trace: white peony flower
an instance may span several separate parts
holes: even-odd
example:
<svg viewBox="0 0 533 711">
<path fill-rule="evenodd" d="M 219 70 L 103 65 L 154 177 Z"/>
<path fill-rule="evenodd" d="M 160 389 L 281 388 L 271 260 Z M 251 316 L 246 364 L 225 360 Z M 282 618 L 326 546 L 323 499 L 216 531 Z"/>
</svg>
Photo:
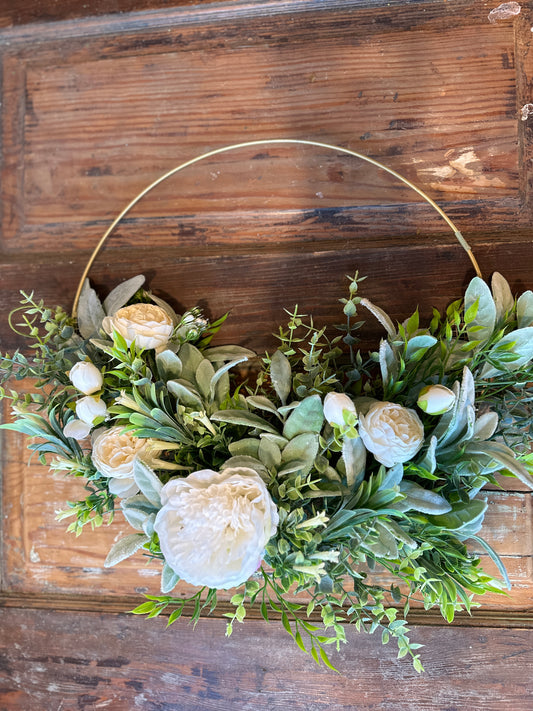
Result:
<svg viewBox="0 0 533 711">
<path fill-rule="evenodd" d="M 63 432 L 66 437 L 72 438 L 78 440 L 83 440 L 90 434 L 91 426 L 85 422 L 79 419 L 72 419 L 64 426 Z"/>
<path fill-rule="evenodd" d="M 162 488 L 162 507 L 156 518 L 154 527 L 159 536 L 161 549 L 167 563 L 180 577 L 190 584 L 225 589 L 237 586 L 247 580 L 259 567 L 268 541 L 275 533 L 279 518 L 277 510 L 263 481 L 254 470 L 244 467 L 234 467 L 218 472 L 207 470 L 196 471 L 185 478 L 172 479 Z"/>
<path fill-rule="evenodd" d="M 105 417 L 107 413 L 107 408 L 105 402 L 99 398 L 89 396 L 85 396 L 76 402 L 76 413 L 79 419 L 92 426 L 95 419 L 101 417 Z"/>
<path fill-rule="evenodd" d="M 90 395 L 95 392 L 101 389 L 103 384 L 103 376 L 99 369 L 92 363 L 88 361 L 80 361 L 73 366 L 69 373 L 69 378 L 76 388 L 86 395 Z"/>
<path fill-rule="evenodd" d="M 356 409 L 354 404 L 350 398 L 344 393 L 330 392 L 325 396 L 323 410 L 324 408 L 324 417 L 329 424 L 336 424 L 340 426 L 345 426 L 345 422 L 343 416 L 343 411 L 348 409 L 348 412 L 355 413 Z"/>
<path fill-rule="evenodd" d="M 452 390 L 441 384 L 435 384 L 423 387 L 418 396 L 417 403 L 421 410 L 431 415 L 441 415 L 448 411 L 454 406 L 456 398 L 455 394 Z"/>
<path fill-rule="evenodd" d="M 149 446 L 149 440 L 135 437 L 120 426 L 116 426 L 108 429 L 102 429 L 95 432 L 93 440 L 92 461 L 98 471 L 106 476 L 118 479 L 133 478 L 133 467 L 135 458 L 142 454 L 146 454 Z"/>
<path fill-rule="evenodd" d="M 114 316 L 108 316 L 103 319 L 102 325 L 107 335 L 112 335 L 115 330 L 125 339 L 128 346 L 134 342 L 139 349 L 157 349 L 165 346 L 173 332 L 173 323 L 169 314 L 162 308 L 153 304 L 140 303 L 124 307 L 118 310 Z"/>
<path fill-rule="evenodd" d="M 419 451 L 424 439 L 424 429 L 422 423 L 415 411 L 390 402 L 376 402 L 370 408 L 365 416 L 360 415 L 359 434 L 366 448 L 373 454 L 377 461 L 389 468 L 396 464 L 408 461 Z"/>
</svg>

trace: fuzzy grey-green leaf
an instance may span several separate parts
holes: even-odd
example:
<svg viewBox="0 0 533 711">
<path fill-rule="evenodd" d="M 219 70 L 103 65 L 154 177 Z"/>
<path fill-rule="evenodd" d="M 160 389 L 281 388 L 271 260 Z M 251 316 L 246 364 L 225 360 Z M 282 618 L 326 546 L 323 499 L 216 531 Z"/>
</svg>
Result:
<svg viewBox="0 0 533 711">
<path fill-rule="evenodd" d="M 474 277 L 471 281 L 466 291 L 464 300 L 465 312 L 477 301 L 478 307 L 475 319 L 469 324 L 467 333 L 470 340 L 477 340 L 484 342 L 488 340 L 494 331 L 496 319 L 496 306 L 490 290 L 484 280 L 479 277 Z"/>
<path fill-rule="evenodd" d="M 135 459 L 133 469 L 134 478 L 137 485 L 144 496 L 155 506 L 161 507 L 161 498 L 162 484 L 151 468 L 139 459 Z"/>
<path fill-rule="evenodd" d="M 134 533 L 122 538 L 113 545 L 108 554 L 104 563 L 104 567 L 111 567 L 131 556 L 145 544 L 150 540 L 146 535 Z"/>
<path fill-rule="evenodd" d="M 305 433 L 320 433 L 324 420 L 322 401 L 319 395 L 313 395 L 307 397 L 299 403 L 297 407 L 292 411 L 283 429 L 283 434 L 287 439 L 291 439 L 300 434 Z"/>
<path fill-rule="evenodd" d="M 107 315 L 113 315 L 128 302 L 143 285 L 145 281 L 145 277 L 142 275 L 138 275 L 121 283 L 110 292 L 104 301 L 103 307 Z"/>
<path fill-rule="evenodd" d="M 271 359 L 270 374 L 274 388 L 283 405 L 285 405 L 291 390 L 292 376 L 290 363 L 287 357 L 279 350 L 276 350 Z"/>
</svg>

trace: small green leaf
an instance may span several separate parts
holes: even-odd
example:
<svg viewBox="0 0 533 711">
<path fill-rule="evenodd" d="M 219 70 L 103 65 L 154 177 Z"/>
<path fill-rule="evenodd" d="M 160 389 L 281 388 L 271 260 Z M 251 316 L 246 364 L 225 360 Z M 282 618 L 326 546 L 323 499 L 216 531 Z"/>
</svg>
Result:
<svg viewBox="0 0 533 711">
<path fill-rule="evenodd" d="M 280 350 L 276 350 L 271 359 L 270 372 L 270 376 L 275 390 L 283 405 L 285 405 L 291 390 L 291 384 L 292 380 L 290 363 L 287 357 Z"/>
</svg>

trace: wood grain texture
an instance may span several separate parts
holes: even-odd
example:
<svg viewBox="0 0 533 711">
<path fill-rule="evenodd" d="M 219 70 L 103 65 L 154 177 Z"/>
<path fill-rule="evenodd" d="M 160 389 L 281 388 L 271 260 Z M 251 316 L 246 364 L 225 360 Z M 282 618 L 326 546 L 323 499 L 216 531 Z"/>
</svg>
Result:
<svg viewBox="0 0 533 711">
<path fill-rule="evenodd" d="M 382 648 L 378 638 L 357 634 L 353 628 L 347 630 L 348 644 L 332 656 L 340 674 L 318 667 L 299 650 L 279 626 L 249 620 L 225 639 L 223 620 L 202 620 L 194 631 L 184 620 L 165 631 L 162 620 L 145 621 L 121 615 L 72 614 L 33 610 L 0 610 L 3 639 L 0 643 L 0 710 L 25 711 L 30 708 L 95 711 L 104 707 L 119 711 L 248 711 L 297 709 L 303 711 L 390 711 L 442 711 L 469 707 L 481 711 L 530 711 L 533 700 L 533 686 L 530 672 L 533 661 L 532 630 L 415 629 L 412 636 L 425 645 L 423 651 L 427 672 L 419 677 L 406 660 L 397 661 L 391 645 Z"/>
<path fill-rule="evenodd" d="M 424 187 L 456 221 L 474 248 L 484 274 L 502 271 L 517 292 L 532 287 L 532 120 L 520 121 L 520 108 L 531 100 L 533 19 L 525 3 L 518 18 L 492 25 L 486 19 L 492 5 L 477 1 L 285 0 L 190 3 L 186 0 L 99 0 L 14 3 L 0 0 L 1 124 L 0 315 L 17 305 L 19 288 L 69 308 L 86 259 L 111 220 L 140 189 L 179 162 L 226 143 L 255 138 L 309 138 L 338 144 L 372 155 Z M 101 565 L 113 540 L 127 530 L 121 523 L 75 539 L 53 517 L 66 499 L 78 497 L 79 483 L 52 478 L 42 467 L 26 464 L 27 452 L 20 436 L 2 433 L 2 553 L 0 597 L 0 711 L 101 709 L 169 711 L 252 709 L 451 711 L 455 709 L 525 711 L 532 707 L 533 561 L 531 495 L 520 486 L 488 493 L 487 538 L 503 556 L 514 586 L 509 598 L 487 597 L 481 611 L 451 627 L 419 627 L 414 636 L 425 645 L 426 676 L 417 677 L 406 661 L 396 662 L 394 649 L 348 629 L 349 642 L 337 658 L 340 676 L 318 668 L 297 650 L 279 624 L 250 619 L 226 640 L 223 619 L 202 620 L 194 633 L 184 620 L 166 632 L 163 620 L 147 621 L 116 613 L 134 606 L 136 594 L 157 590 L 158 570 L 134 559 L 108 571 Z M 435 215 L 386 175 L 337 154 L 278 147 L 231 154 L 202 164 L 161 186 L 127 218 L 98 259 L 91 274 L 102 293 L 127 277 L 144 271 L 155 291 L 182 309 L 198 303 L 212 316 L 231 310 L 222 339 L 261 349 L 275 345 L 271 333 L 294 302 L 329 327 L 340 321 L 336 306 L 346 273 L 368 273 L 367 296 L 401 320 L 419 305 L 422 318 L 459 296 L 473 273 L 467 258 Z M 0 350 L 22 344 L 0 321 Z M 438 616 L 414 609 L 412 619 L 422 625 L 440 625 Z M 381 329 L 369 317 L 368 347 L 376 345 Z"/>
</svg>

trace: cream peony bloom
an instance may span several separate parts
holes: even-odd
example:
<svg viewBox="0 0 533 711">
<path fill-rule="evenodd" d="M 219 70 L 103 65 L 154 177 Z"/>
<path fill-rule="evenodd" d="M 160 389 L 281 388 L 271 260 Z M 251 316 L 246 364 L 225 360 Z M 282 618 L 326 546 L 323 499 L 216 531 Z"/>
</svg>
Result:
<svg viewBox="0 0 533 711">
<path fill-rule="evenodd" d="M 68 375 L 70 380 L 77 389 L 86 395 L 90 395 L 95 392 L 101 389 L 103 384 L 103 376 L 99 369 L 92 363 L 88 361 L 80 361 L 73 366 Z"/>
<path fill-rule="evenodd" d="M 119 425 L 111 428 L 95 431 L 93 442 L 92 457 L 93 464 L 100 473 L 106 476 L 118 479 L 133 478 L 133 465 L 136 457 L 146 453 L 149 446 L 149 440 L 135 437 Z"/>
<path fill-rule="evenodd" d="M 170 315 L 162 308 L 153 304 L 140 303 L 124 307 L 118 310 L 114 316 L 108 316 L 103 319 L 102 325 L 107 335 L 112 335 L 115 330 L 125 339 L 128 346 L 134 342 L 139 349 L 156 349 L 165 346 L 173 332 L 173 324 Z"/>
<path fill-rule="evenodd" d="M 431 415 L 441 415 L 450 410 L 455 405 L 456 395 L 452 390 L 441 384 L 436 384 L 422 388 L 418 397 L 417 403 L 421 410 Z"/>
<path fill-rule="evenodd" d="M 190 584 L 225 589 L 237 586 L 247 580 L 259 567 L 268 541 L 275 533 L 279 518 L 277 510 L 263 481 L 254 470 L 244 467 L 235 467 L 218 472 L 207 470 L 196 471 L 185 478 L 172 479 L 162 488 L 162 507 L 156 518 L 154 527 L 159 536 L 161 549 L 167 563 L 180 577 Z"/>
<path fill-rule="evenodd" d="M 107 413 L 107 408 L 105 402 L 99 398 L 89 396 L 85 396 L 76 402 L 76 414 L 80 420 L 92 426 L 95 419 L 99 417 L 105 417 Z"/>
<path fill-rule="evenodd" d="M 377 461 L 389 468 L 396 464 L 408 461 L 419 451 L 424 439 L 424 429 L 422 423 L 414 410 L 405 408 L 397 404 L 386 402 L 376 402 L 371 406 L 366 415 L 360 417 L 359 434 L 366 448 L 373 454 Z"/>
<path fill-rule="evenodd" d="M 357 412 L 355 406 L 352 400 L 345 393 L 330 392 L 325 396 L 323 410 L 324 408 L 324 417 L 329 424 L 336 424 L 340 426 L 345 426 L 343 415 L 343 410 L 353 413 Z"/>
</svg>

